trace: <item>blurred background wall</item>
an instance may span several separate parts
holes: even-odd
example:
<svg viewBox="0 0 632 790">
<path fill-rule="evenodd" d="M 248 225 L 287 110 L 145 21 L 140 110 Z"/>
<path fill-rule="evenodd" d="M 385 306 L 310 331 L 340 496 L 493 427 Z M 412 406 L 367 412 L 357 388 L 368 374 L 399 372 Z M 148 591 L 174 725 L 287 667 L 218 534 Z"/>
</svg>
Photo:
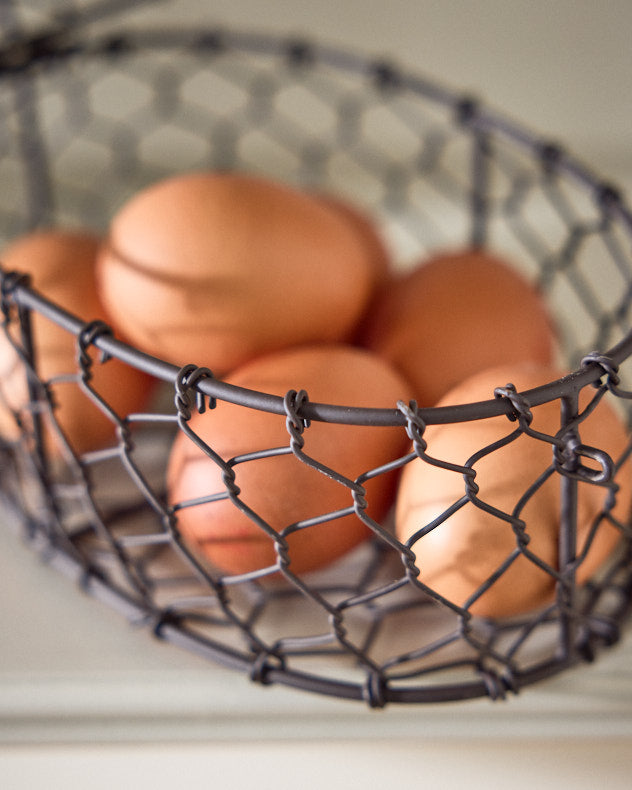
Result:
<svg viewBox="0 0 632 790">
<path fill-rule="evenodd" d="M 177 3 L 177 18 L 188 16 L 242 27 L 296 33 L 393 59 L 402 65 L 427 74 L 450 86 L 471 91 L 518 120 L 568 145 L 574 152 L 614 177 L 623 168 L 632 168 L 632 3 L 625 0 L 450 0 L 216 0 L 187 0 Z M 139 14 L 152 13 L 140 3 Z"/>
</svg>

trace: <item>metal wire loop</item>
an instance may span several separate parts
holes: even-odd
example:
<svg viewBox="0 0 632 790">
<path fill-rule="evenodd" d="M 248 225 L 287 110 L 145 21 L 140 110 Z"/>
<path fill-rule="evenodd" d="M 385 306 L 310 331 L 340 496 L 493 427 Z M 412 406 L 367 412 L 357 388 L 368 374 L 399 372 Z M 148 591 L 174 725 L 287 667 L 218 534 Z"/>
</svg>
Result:
<svg viewBox="0 0 632 790">
<path fill-rule="evenodd" d="M 511 402 L 514 412 L 507 415 L 510 421 L 514 421 L 518 420 L 521 424 L 530 425 L 533 419 L 533 416 L 528 403 L 522 395 L 516 391 L 515 384 L 509 383 L 504 387 L 496 387 L 493 394 L 497 398 L 506 398 Z"/>
<path fill-rule="evenodd" d="M 226 33 L 222 28 L 217 28 L 203 31 L 195 40 L 193 46 L 198 49 L 204 52 L 217 54 L 225 50 L 227 44 L 226 39 Z"/>
<path fill-rule="evenodd" d="M 609 647 L 618 643 L 621 637 L 621 628 L 613 619 L 601 616 L 603 617 L 591 617 L 581 632 L 576 647 L 585 662 L 593 662 L 596 657 L 596 647 L 595 643 L 598 642 Z"/>
<path fill-rule="evenodd" d="M 290 41 L 287 46 L 287 56 L 291 65 L 297 66 L 309 64 L 313 62 L 315 57 L 314 49 L 310 41 L 304 40 L 296 39 Z"/>
<path fill-rule="evenodd" d="M 92 361 L 87 351 L 88 347 L 93 344 L 96 339 L 103 335 L 113 335 L 113 330 L 107 323 L 101 320 L 95 320 L 85 324 L 77 337 L 77 342 L 79 358 L 79 363 L 84 370 L 88 369 L 91 365 Z M 101 351 L 101 361 L 106 362 L 109 356 L 106 352 Z"/>
<path fill-rule="evenodd" d="M 456 105 L 456 122 L 461 125 L 465 126 L 469 124 L 475 119 L 479 112 L 480 108 L 480 102 L 478 98 L 467 93 L 460 98 Z"/>
<path fill-rule="evenodd" d="M 553 445 L 553 452 L 554 464 L 558 472 L 566 476 L 570 475 L 579 480 L 598 485 L 606 485 L 611 482 L 615 474 L 615 464 L 610 455 L 602 449 L 583 444 L 576 430 L 572 428 L 560 434 Z M 590 459 L 598 464 L 599 469 L 585 465 L 581 459 Z"/>
<path fill-rule="evenodd" d="M 504 699 L 506 697 L 507 687 L 503 677 L 496 672 L 488 668 L 483 668 L 479 668 L 479 673 L 484 684 L 486 692 L 490 699 L 495 701 Z"/>
<path fill-rule="evenodd" d="M 367 676 L 366 681 L 363 687 L 363 698 L 371 708 L 384 708 L 386 704 L 386 694 L 387 684 L 382 674 L 377 671 L 370 671 Z"/>
<path fill-rule="evenodd" d="M 604 451 L 598 448 L 591 447 L 581 444 L 578 450 L 580 456 L 596 461 L 601 468 L 601 472 L 581 464 L 579 469 L 579 473 L 584 480 L 601 485 L 609 483 L 613 478 L 615 470 L 615 466 L 612 458 Z"/>
<path fill-rule="evenodd" d="M 191 408 L 194 402 L 198 412 L 203 413 L 207 407 L 207 402 L 203 393 L 195 389 L 197 382 L 204 378 L 213 378 L 213 373 L 209 368 L 196 366 L 195 364 L 187 364 L 180 369 L 176 376 L 175 385 L 175 396 L 174 401 L 179 416 L 185 421 L 190 420 L 192 413 Z M 216 398 L 208 398 L 208 409 L 216 408 Z"/>
<path fill-rule="evenodd" d="M 581 367 L 587 367 L 592 364 L 596 364 L 600 366 L 607 377 L 606 384 L 610 389 L 619 385 L 620 381 L 620 377 L 618 374 L 618 366 L 614 364 L 611 358 L 597 351 L 593 351 L 583 357 L 581 361 Z M 594 382 L 593 386 L 597 388 L 601 385 L 601 380 Z"/>
<path fill-rule="evenodd" d="M 89 592 L 91 585 L 95 579 L 102 579 L 103 575 L 98 568 L 91 564 L 87 564 L 82 567 L 77 579 L 77 586 L 84 592 Z"/>
<path fill-rule="evenodd" d="M 622 634 L 620 625 L 610 618 L 600 616 L 591 618 L 589 623 L 591 631 L 591 635 L 598 638 L 610 647 L 620 641 Z"/>
<path fill-rule="evenodd" d="M 251 681 L 263 685 L 270 685 L 269 672 L 274 668 L 269 659 L 273 658 L 277 661 L 279 670 L 283 670 L 285 665 L 282 657 L 270 652 L 262 651 L 257 654 L 252 664 L 249 676 Z"/>
<path fill-rule="evenodd" d="M 509 691 L 514 694 L 517 694 L 519 692 L 520 688 L 514 673 L 511 668 L 507 667 L 502 672 L 499 677 L 505 689 Z"/>
<path fill-rule="evenodd" d="M 423 435 L 426 429 L 426 424 L 421 416 L 419 412 L 418 405 L 415 400 L 411 400 L 408 405 L 402 401 L 398 401 L 397 407 L 407 419 L 406 430 L 407 434 L 411 440 L 418 455 L 425 453 L 428 443 L 424 440 Z"/>
<path fill-rule="evenodd" d="M 284 406 L 287 416 L 286 423 L 288 431 L 295 439 L 301 437 L 304 430 L 309 427 L 310 421 L 300 416 L 299 412 L 304 404 L 308 402 L 309 398 L 308 393 L 302 389 L 298 391 L 290 389 L 284 397 Z"/>
<path fill-rule="evenodd" d="M 609 183 L 605 182 L 598 187 L 597 198 L 598 203 L 604 211 L 607 211 L 620 206 L 622 203 L 621 191 L 615 186 Z"/>
<path fill-rule="evenodd" d="M 544 171 L 548 174 L 551 174 L 557 167 L 561 161 L 564 155 L 564 148 L 555 142 L 548 140 L 547 141 L 543 141 L 539 147 L 539 155 L 541 159 Z"/>
<path fill-rule="evenodd" d="M 382 90 L 395 89 L 401 85 L 402 79 L 400 72 L 395 65 L 386 61 L 381 60 L 373 63 L 372 70 L 377 87 Z"/>
<path fill-rule="evenodd" d="M 15 289 L 19 286 L 23 285 L 27 286 L 30 284 L 31 278 L 29 274 L 24 273 L 17 271 L 11 271 L 7 272 L 2 272 L 3 276 L 2 279 L 0 299 L 0 309 L 7 318 L 10 307 L 10 302 L 9 298 Z"/>
<path fill-rule="evenodd" d="M 612 480 L 615 470 L 613 459 L 604 451 L 600 449 L 581 444 L 575 435 L 571 435 L 570 439 L 563 444 L 562 448 L 556 446 L 554 450 L 554 458 L 557 469 L 563 474 L 571 474 L 576 478 L 582 481 L 598 485 L 606 485 Z M 581 458 L 585 458 L 595 461 L 600 469 L 593 468 L 582 463 Z"/>
<path fill-rule="evenodd" d="M 165 609 L 152 614 L 146 618 L 139 620 L 138 625 L 142 627 L 148 627 L 158 639 L 164 638 L 163 629 L 168 626 L 178 625 L 179 617 L 169 609 Z"/>
</svg>

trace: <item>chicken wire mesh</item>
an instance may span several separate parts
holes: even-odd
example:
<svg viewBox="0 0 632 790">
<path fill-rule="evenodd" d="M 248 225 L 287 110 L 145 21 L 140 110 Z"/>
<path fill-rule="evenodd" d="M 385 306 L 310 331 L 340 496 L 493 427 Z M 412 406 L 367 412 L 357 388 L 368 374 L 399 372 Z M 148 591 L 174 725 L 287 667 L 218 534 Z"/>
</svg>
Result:
<svg viewBox="0 0 632 790">
<path fill-rule="evenodd" d="M 381 706 L 394 702 L 433 702 L 489 695 L 493 700 L 593 656 L 598 647 L 616 642 L 628 611 L 632 584 L 629 514 L 621 512 L 628 479 L 629 440 L 617 458 L 580 440 L 585 426 L 599 417 L 599 404 L 608 400 L 629 425 L 630 290 L 632 283 L 632 218 L 617 190 L 594 175 L 559 146 L 489 110 L 480 102 L 390 64 L 303 41 L 233 31 L 127 26 L 105 12 L 118 6 L 98 3 L 65 15 L 59 25 L 38 29 L 16 13 L 1 50 L 0 233 L 3 244 L 36 227 L 78 225 L 102 231 L 121 202 L 148 184 L 178 171 L 205 169 L 255 172 L 346 197 L 371 212 L 398 265 L 447 246 L 482 245 L 508 256 L 545 293 L 561 332 L 565 362 L 575 374 L 524 394 L 500 380 L 484 402 L 433 410 L 403 400 L 384 410 L 313 403 L 307 390 L 291 390 L 283 397 L 234 388 L 183 355 L 181 369 L 125 345 L 103 321 L 83 322 L 47 301 L 19 272 L 2 271 L 3 332 L 27 383 L 28 399 L 15 406 L 5 370 L 1 395 L 5 424 L 1 458 L 3 510 L 47 560 L 158 636 L 247 673 L 255 682 L 283 684 Z M 510 533 L 512 545 L 498 566 L 488 568 L 464 599 L 454 600 L 424 580 L 423 539 L 464 506 L 487 512 Z M 294 459 L 297 468 L 344 490 L 345 506 L 280 525 L 251 507 L 239 485 L 245 470 L 281 457 Z M 434 466 L 463 482 L 444 513 L 420 527 L 407 543 L 396 539 L 390 515 L 377 521 L 371 516 L 370 482 L 416 463 Z M 183 511 L 228 504 L 246 515 L 270 546 L 270 563 L 233 573 L 219 571 L 178 528 Z M 312 455 L 312 439 L 321 424 L 400 430 L 410 449 L 351 478 Z M 191 416 L 201 411 L 209 421 L 223 420 L 225 402 L 277 416 L 286 440 L 236 457 L 222 457 L 192 427 Z M 548 447 L 549 458 L 509 509 L 498 509 L 478 473 L 483 460 L 519 441 Z M 361 522 L 369 539 L 322 571 L 295 571 L 292 537 L 349 519 Z M 170 502 L 165 489 L 169 449 L 178 434 L 185 434 L 219 471 L 221 482 L 193 501 Z M 504 618 L 491 617 L 477 607 L 519 562 L 536 571 L 553 592 L 536 611 Z M 493 415 L 506 415 L 506 434 L 456 464 L 436 455 L 427 437 L 431 425 L 471 423 Z M 57 406 L 64 388 L 71 388 L 112 426 L 110 443 L 95 450 L 76 447 L 60 423 Z M 531 525 L 520 516 L 545 485 L 559 486 L 559 560 L 553 563 L 530 546 Z M 158 392 L 146 412 L 118 412 L 103 385 L 116 358 L 156 379 Z M 35 316 L 75 336 L 76 365 L 44 377 L 31 329 Z M 620 538 L 608 564 L 588 580 L 577 581 L 592 544 L 608 529 Z M 588 488 L 604 493 L 588 529 L 579 540 L 578 492 Z M 542 431 L 532 416 L 545 403 L 559 404 L 559 431 Z"/>
</svg>

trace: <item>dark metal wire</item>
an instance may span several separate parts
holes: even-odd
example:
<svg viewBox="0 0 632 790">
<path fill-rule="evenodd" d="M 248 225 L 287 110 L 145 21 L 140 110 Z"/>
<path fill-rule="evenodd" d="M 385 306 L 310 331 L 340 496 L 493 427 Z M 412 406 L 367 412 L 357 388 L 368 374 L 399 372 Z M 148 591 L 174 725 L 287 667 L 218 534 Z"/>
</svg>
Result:
<svg viewBox="0 0 632 790">
<path fill-rule="evenodd" d="M 455 204 L 462 219 L 464 244 L 493 245 L 499 223 L 536 267 L 544 290 L 552 291 L 563 281 L 596 322 L 595 345 L 569 341 L 575 371 L 524 393 L 501 381 L 486 401 L 441 408 L 419 408 L 415 402 L 378 409 L 313 402 L 305 390 L 291 390 L 282 396 L 230 386 L 193 361 L 178 368 L 122 342 L 106 323 L 81 321 L 30 287 L 20 274 L 1 270 L 3 333 L 19 358 L 30 385 L 25 413 L 13 412 L 20 438 L 2 440 L 0 497 L 5 509 L 50 563 L 69 574 L 82 590 L 99 597 L 157 636 L 240 671 L 259 684 L 279 683 L 316 693 L 357 700 L 377 709 L 392 703 L 428 703 L 486 696 L 496 700 L 593 656 L 599 647 L 616 642 L 632 601 L 631 528 L 613 517 L 618 475 L 631 450 L 618 460 L 581 442 L 582 425 L 605 397 L 628 408 L 632 394 L 624 366 L 632 353 L 629 313 L 632 288 L 632 216 L 620 193 L 557 145 L 492 111 L 481 102 L 387 62 L 297 39 L 215 28 L 130 30 L 115 25 L 120 3 L 99 2 L 83 13 L 76 11 L 42 31 L 17 32 L 0 46 L 0 88 L 15 127 L 11 157 L 21 164 L 23 206 L 0 214 L 3 233 L 39 226 L 64 214 L 53 128 L 42 121 L 39 89 L 49 80 L 77 79 L 83 65 L 130 75 L 162 90 L 152 121 L 177 116 L 180 98 L 179 63 L 191 59 L 203 74 L 217 70 L 228 80 L 223 61 L 235 58 L 234 82 L 248 96 L 242 118 L 214 116 L 211 96 L 204 121 L 225 166 L 241 166 L 237 138 L 255 126 L 269 124 L 285 147 L 301 150 L 300 180 L 326 182 L 328 159 L 336 149 L 386 187 L 380 209 L 415 216 L 406 231 L 424 246 L 424 230 L 440 235 L 441 221 L 412 200 L 415 185 L 427 185 L 442 202 Z M 454 602 L 427 585 L 415 551 L 425 537 L 465 505 L 490 513 L 512 531 L 516 547 L 466 601 Z M 29 322 L 33 313 L 76 337 L 76 387 L 112 421 L 113 446 L 90 453 L 77 453 L 59 425 L 54 399 L 55 381 L 40 378 Z M 241 468 L 283 455 L 347 492 L 348 506 L 333 514 L 316 514 L 279 529 L 250 507 L 239 487 Z M 412 462 L 431 465 L 463 478 L 462 495 L 431 523 L 421 525 L 405 544 L 395 538 L 390 524 L 370 517 L 369 481 L 397 471 Z M 276 564 L 237 575 L 223 574 L 206 561 L 180 533 L 179 516 L 184 507 L 214 506 L 227 501 L 247 516 L 274 546 Z M 411 452 L 352 478 L 311 456 L 310 431 L 319 422 L 375 428 L 399 427 L 410 439 Z M 277 415 L 286 427 L 287 444 L 224 458 L 190 428 L 194 412 L 214 411 L 224 402 Z M 360 563 L 320 579 L 294 572 L 288 537 L 347 515 L 361 520 L 371 534 Z M 477 463 L 519 438 L 549 445 L 552 460 L 507 513 L 490 505 L 477 479 Z M 520 559 L 528 559 L 556 583 L 557 599 L 539 612 L 496 623 L 472 614 L 473 605 Z M 575 578 L 590 544 L 577 554 L 577 493 L 579 486 L 600 486 L 608 496 L 590 538 L 608 521 L 622 533 L 621 550 L 603 576 L 580 589 Z M 95 385 L 94 372 L 115 358 L 148 374 L 172 390 L 171 403 L 141 414 L 117 415 Z M 169 503 L 164 480 L 166 449 L 176 432 L 184 433 L 221 470 L 222 490 L 205 492 L 196 502 Z M 505 414 L 508 434 L 459 463 L 435 457 L 425 437 L 428 426 L 472 421 Z M 553 568 L 531 549 L 522 508 L 554 476 L 562 484 L 559 568 Z M 298 139 L 299 119 L 283 115 L 274 102 L 283 85 L 298 88 L 335 109 L 336 140 Z M 615 307 L 603 306 L 589 274 L 578 263 L 589 239 L 597 239 L 625 288 Z M 401 158 L 363 132 L 373 106 L 385 109 L 419 144 L 409 158 Z M 552 401 L 559 402 L 561 419 L 557 434 L 542 434 L 532 426 L 532 409 Z M 557 238 L 540 229 L 529 214 L 535 194 L 565 231 Z M 132 62 L 170 52 L 169 68 L 135 74 Z M 467 167 L 456 174 L 448 165 L 454 143 L 467 140 Z M 48 455 L 42 432 L 50 431 L 64 451 L 61 468 Z M 123 502 L 102 490 L 114 473 L 125 479 Z M 135 130 L 106 121 L 133 150 Z M 552 630 L 555 636 L 531 656 L 530 643 Z M 92 34 L 90 24 L 107 18 L 115 28 Z M 592 401 L 578 414 L 578 395 L 590 387 Z M 298 614 L 287 627 L 284 617 L 288 607 Z M 121 150 L 121 162 L 132 163 L 134 156 Z M 275 573 L 284 584 L 266 584 Z M 90 128 L 90 111 L 80 115 Z"/>
</svg>

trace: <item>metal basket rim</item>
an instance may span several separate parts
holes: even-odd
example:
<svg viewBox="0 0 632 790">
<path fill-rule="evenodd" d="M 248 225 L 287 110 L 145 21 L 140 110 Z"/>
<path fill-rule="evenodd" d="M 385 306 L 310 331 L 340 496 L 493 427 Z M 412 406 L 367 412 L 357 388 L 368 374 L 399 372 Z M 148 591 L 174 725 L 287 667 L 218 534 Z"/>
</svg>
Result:
<svg viewBox="0 0 632 790">
<path fill-rule="evenodd" d="M 305 419 L 339 424 L 390 427 L 407 425 L 406 416 L 400 408 L 379 408 L 337 405 L 306 400 L 301 406 L 299 415 Z M 120 340 L 112 333 L 105 331 L 95 335 L 92 343 L 97 349 L 160 380 L 175 385 L 182 368 L 146 353 Z M 233 385 L 211 375 L 200 378 L 190 386 L 211 399 L 217 399 L 256 410 L 286 415 L 284 397 Z M 417 413 L 427 425 L 459 423 L 503 415 L 514 417 L 514 408 L 508 398 L 490 398 L 489 400 L 447 406 L 419 408 Z M 520 393 L 530 408 L 576 393 L 601 379 L 605 372 L 599 362 L 592 362 L 560 378 Z M 40 313 L 59 326 L 78 337 L 86 326 L 85 322 L 47 299 L 23 282 L 19 282 L 11 289 L 17 304 Z M 603 354 L 615 367 L 632 354 L 632 331 L 614 347 Z M 0 280 L 6 280 L 8 273 L 0 267 Z M 497 382 L 501 387 L 509 382 Z"/>
</svg>

